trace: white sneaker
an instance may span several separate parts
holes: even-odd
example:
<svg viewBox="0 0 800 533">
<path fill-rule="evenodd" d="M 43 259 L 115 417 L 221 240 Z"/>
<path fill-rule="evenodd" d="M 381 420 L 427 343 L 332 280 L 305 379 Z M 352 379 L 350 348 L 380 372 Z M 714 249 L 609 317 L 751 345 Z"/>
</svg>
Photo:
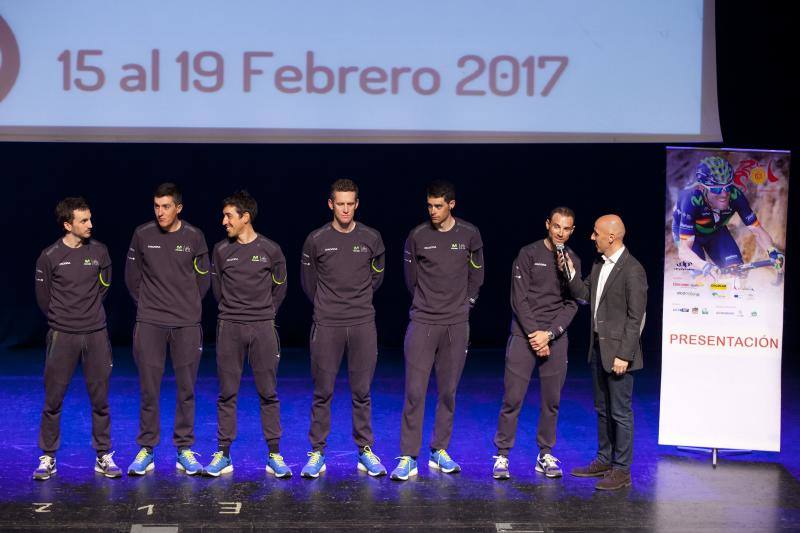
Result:
<svg viewBox="0 0 800 533">
<path fill-rule="evenodd" d="M 535 470 L 540 473 L 542 473 L 549 478 L 555 478 L 562 477 L 563 474 L 561 464 L 559 460 L 550 454 L 546 454 L 542 455 L 541 453 L 537 456 L 537 460 Z"/>
<path fill-rule="evenodd" d="M 33 474 L 33 479 L 38 480 L 46 480 L 50 478 L 52 474 L 57 473 L 56 464 L 56 458 L 47 455 L 43 455 L 39 457 L 40 462 L 39 465 Z"/>
<path fill-rule="evenodd" d="M 492 456 L 495 460 L 492 472 L 494 479 L 510 479 L 509 462 L 507 457 L 503 455 Z"/>
</svg>

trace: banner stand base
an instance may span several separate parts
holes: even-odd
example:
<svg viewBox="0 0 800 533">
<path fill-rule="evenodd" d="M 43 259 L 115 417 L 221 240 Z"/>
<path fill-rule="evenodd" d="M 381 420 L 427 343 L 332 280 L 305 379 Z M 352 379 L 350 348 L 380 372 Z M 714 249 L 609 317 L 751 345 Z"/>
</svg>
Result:
<svg viewBox="0 0 800 533">
<path fill-rule="evenodd" d="M 683 446 L 677 446 L 678 450 L 694 453 L 705 454 L 711 454 L 712 458 L 712 467 L 716 469 L 719 455 L 740 455 L 752 453 L 752 450 L 725 449 Z"/>
</svg>

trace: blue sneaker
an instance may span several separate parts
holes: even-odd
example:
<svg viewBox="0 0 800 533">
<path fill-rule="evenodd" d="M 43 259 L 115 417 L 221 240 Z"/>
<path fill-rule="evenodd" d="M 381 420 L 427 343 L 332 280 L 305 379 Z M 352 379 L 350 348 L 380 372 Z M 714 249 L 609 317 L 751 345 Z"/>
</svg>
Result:
<svg viewBox="0 0 800 533">
<path fill-rule="evenodd" d="M 147 448 L 142 447 L 136 456 L 133 462 L 128 466 L 128 475 L 145 475 L 145 473 L 154 469 L 154 455 L 152 452 L 148 452 Z"/>
<path fill-rule="evenodd" d="M 320 474 L 326 470 L 324 455 L 318 451 L 313 451 L 306 454 L 310 457 L 308 461 L 301 471 L 301 477 L 308 478 L 317 478 Z"/>
<path fill-rule="evenodd" d="M 374 477 L 386 475 L 388 470 L 381 464 L 379 457 L 373 453 L 369 446 L 365 446 L 363 452 L 359 453 L 357 466 L 358 470 L 365 472 Z"/>
<path fill-rule="evenodd" d="M 94 468 L 95 472 L 100 473 L 109 478 L 114 478 L 121 477 L 122 473 L 121 469 L 116 465 L 113 459 L 114 452 L 112 451 L 97 458 Z"/>
<path fill-rule="evenodd" d="M 177 453 L 176 462 L 176 469 L 184 472 L 188 475 L 195 475 L 203 472 L 203 467 L 196 459 L 195 457 L 200 455 L 188 448 L 186 448 Z"/>
<path fill-rule="evenodd" d="M 402 456 L 398 458 L 399 462 L 396 468 L 391 472 L 391 479 L 405 481 L 410 477 L 418 475 L 417 461 L 409 456 Z"/>
<path fill-rule="evenodd" d="M 56 464 L 56 458 L 47 455 L 43 455 L 39 457 L 40 462 L 39 465 L 33 474 L 33 479 L 38 480 L 46 480 L 50 478 L 52 474 L 57 473 Z"/>
<path fill-rule="evenodd" d="M 231 472 L 234 470 L 230 456 L 226 457 L 222 451 L 218 451 L 212 454 L 213 460 L 203 469 L 203 473 L 208 476 L 217 477 L 222 474 L 226 474 Z"/>
<path fill-rule="evenodd" d="M 428 465 L 431 468 L 439 470 L 444 473 L 453 473 L 460 472 L 461 470 L 460 466 L 450 457 L 446 450 L 440 449 L 430 453 Z"/>
<path fill-rule="evenodd" d="M 494 479 L 510 479 L 509 462 L 507 457 L 503 455 L 498 455 L 493 457 L 495 460 L 492 473 Z"/>
<path fill-rule="evenodd" d="M 268 461 L 265 468 L 266 472 L 273 475 L 277 478 L 290 478 L 292 475 L 292 471 L 286 464 L 282 456 L 278 453 L 269 453 Z M 323 464 L 322 470 L 325 469 Z"/>
</svg>

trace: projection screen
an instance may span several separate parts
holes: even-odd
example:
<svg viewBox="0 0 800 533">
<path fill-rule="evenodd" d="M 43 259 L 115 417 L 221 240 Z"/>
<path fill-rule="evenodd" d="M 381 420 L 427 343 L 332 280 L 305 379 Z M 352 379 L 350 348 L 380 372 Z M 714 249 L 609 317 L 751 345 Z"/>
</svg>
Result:
<svg viewBox="0 0 800 533">
<path fill-rule="evenodd" d="M 501 142 L 721 141 L 717 108 L 713 0 L 512 0 L 500 2 L 457 0 L 387 2 L 375 0 L 236 1 L 188 0 L 117 2 L 98 0 L 0 0 L 0 140 L 259 142 Z"/>
</svg>

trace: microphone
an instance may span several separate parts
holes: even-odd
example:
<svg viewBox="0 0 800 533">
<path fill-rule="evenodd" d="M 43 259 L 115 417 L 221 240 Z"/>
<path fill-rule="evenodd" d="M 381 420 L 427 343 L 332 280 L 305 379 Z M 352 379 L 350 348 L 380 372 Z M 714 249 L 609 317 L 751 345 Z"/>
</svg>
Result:
<svg viewBox="0 0 800 533">
<path fill-rule="evenodd" d="M 563 265 L 563 271 L 566 276 L 567 280 L 571 280 L 571 276 L 568 263 L 565 256 L 565 248 L 563 243 L 557 243 L 556 246 L 557 255 L 559 260 Z"/>
</svg>

